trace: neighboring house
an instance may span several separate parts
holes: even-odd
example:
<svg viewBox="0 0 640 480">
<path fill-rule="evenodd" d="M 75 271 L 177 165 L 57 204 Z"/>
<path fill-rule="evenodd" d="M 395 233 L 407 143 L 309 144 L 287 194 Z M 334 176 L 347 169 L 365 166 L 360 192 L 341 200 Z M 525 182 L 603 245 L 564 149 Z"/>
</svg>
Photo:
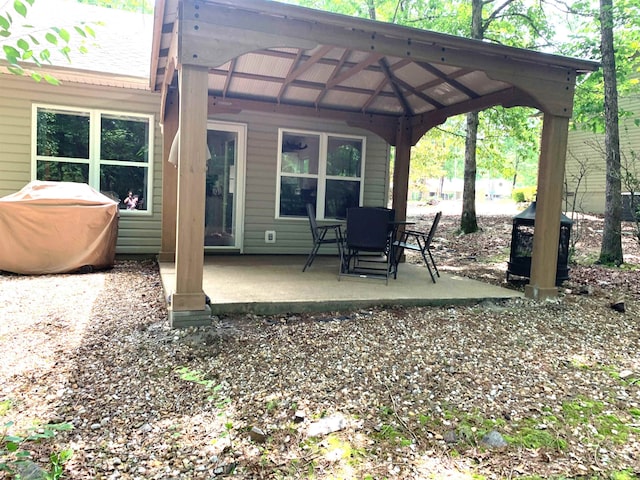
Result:
<svg viewBox="0 0 640 480">
<path fill-rule="evenodd" d="M 606 172 L 604 134 L 597 134 L 590 131 L 580 130 L 569 131 L 566 167 L 566 174 L 567 210 L 574 209 L 579 212 L 603 214 L 605 209 Z M 629 204 L 629 189 L 639 193 L 640 189 L 640 126 L 636 123 L 640 117 L 640 93 L 635 95 L 619 98 L 619 108 L 632 114 L 622 118 L 619 124 L 621 163 L 622 170 L 623 216 L 626 220 L 632 220 L 625 209 Z M 635 188 L 629 184 L 625 177 L 627 171 L 638 184 Z"/>
<path fill-rule="evenodd" d="M 161 214 L 161 173 L 162 146 L 158 118 L 161 97 L 149 90 L 148 84 L 153 16 L 79 4 L 74 1 L 35 1 L 25 22 L 38 27 L 65 27 L 70 31 L 82 21 L 90 23 L 96 32 L 96 38 L 85 40 L 88 54 L 71 53 L 72 64 L 61 58 L 53 57 L 54 67 L 47 68 L 62 84 L 57 86 L 6 73 L 0 73 L 0 197 L 16 192 L 32 180 L 53 180 L 82 181 L 121 201 L 121 206 L 117 252 L 157 254 L 160 244 Z M 123 202 L 129 190 L 138 196 L 137 208 L 128 210 Z"/>
</svg>

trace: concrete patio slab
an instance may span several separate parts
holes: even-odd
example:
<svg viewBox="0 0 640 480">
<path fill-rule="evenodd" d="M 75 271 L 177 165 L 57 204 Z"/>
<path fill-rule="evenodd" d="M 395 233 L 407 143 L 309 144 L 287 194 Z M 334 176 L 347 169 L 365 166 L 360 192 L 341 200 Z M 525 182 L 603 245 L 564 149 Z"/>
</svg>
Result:
<svg viewBox="0 0 640 480">
<path fill-rule="evenodd" d="M 390 279 L 387 286 L 384 281 L 366 278 L 338 277 L 338 258 L 326 256 L 318 257 L 306 272 L 301 272 L 306 258 L 302 256 L 212 255 L 205 257 L 203 280 L 203 290 L 211 299 L 211 313 L 216 315 L 236 313 L 274 314 L 345 310 L 378 306 L 415 306 L 471 304 L 490 299 L 495 300 L 522 297 L 520 292 L 484 283 L 443 271 L 437 283 L 433 284 L 425 265 L 400 264 L 398 279 Z M 173 263 L 160 263 L 160 271 L 165 292 L 168 296 L 175 290 L 175 271 Z"/>
</svg>

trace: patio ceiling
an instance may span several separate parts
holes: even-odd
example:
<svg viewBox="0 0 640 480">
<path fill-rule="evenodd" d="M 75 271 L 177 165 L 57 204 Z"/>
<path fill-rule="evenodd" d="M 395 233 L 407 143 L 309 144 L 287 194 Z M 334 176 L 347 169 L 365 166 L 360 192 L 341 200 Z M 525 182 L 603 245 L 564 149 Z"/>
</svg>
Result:
<svg viewBox="0 0 640 480">
<path fill-rule="evenodd" d="M 151 88 L 166 93 L 177 86 L 177 70 L 181 64 L 197 65 L 208 68 L 209 113 L 256 110 L 339 119 L 375 131 L 395 146 L 399 118 L 411 119 L 412 145 L 429 129 L 451 116 L 496 105 L 535 107 L 544 112 L 567 117 L 571 115 L 576 74 L 596 70 L 599 65 L 593 62 L 495 45 L 473 40 L 261 0 L 157 0 L 151 77 Z"/>
</svg>

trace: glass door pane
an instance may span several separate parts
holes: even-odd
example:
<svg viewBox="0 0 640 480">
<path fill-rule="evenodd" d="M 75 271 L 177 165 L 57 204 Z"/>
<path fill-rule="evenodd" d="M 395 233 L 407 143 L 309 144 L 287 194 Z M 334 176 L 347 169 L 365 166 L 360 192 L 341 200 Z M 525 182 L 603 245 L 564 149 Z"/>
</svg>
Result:
<svg viewBox="0 0 640 480">
<path fill-rule="evenodd" d="M 207 134 L 207 141 L 210 157 L 207 162 L 205 220 L 205 247 L 238 247 L 238 242 L 236 227 L 237 203 L 237 177 L 236 173 L 238 162 L 238 134 L 234 131 L 210 130 Z"/>
</svg>

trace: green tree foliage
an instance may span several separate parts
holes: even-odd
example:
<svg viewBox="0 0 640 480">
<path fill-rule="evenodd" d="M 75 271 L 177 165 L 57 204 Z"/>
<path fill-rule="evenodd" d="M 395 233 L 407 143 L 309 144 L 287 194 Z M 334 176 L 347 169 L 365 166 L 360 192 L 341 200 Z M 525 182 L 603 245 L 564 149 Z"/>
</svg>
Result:
<svg viewBox="0 0 640 480">
<path fill-rule="evenodd" d="M 638 94 L 640 87 L 639 75 L 640 65 L 637 53 L 640 49 L 640 0 L 620 0 L 612 5 L 612 22 L 615 50 L 615 71 L 618 94 L 623 97 Z M 577 0 L 559 11 L 568 29 L 566 40 L 557 46 L 558 53 L 601 61 L 600 13 L 598 4 L 584 0 Z M 587 75 L 579 78 L 576 90 L 572 128 L 590 130 L 594 132 L 605 133 L 604 94 L 605 83 L 602 69 Z M 621 117 L 633 115 L 640 118 L 640 112 L 619 111 Z"/>
<path fill-rule="evenodd" d="M 457 178 L 463 167 L 461 158 L 464 150 L 464 138 L 458 134 L 460 117 L 450 119 L 443 125 L 428 132 L 415 146 L 412 150 L 410 181 L 410 190 L 421 192 L 424 196 L 430 189 L 427 180 L 432 179 L 439 179 L 441 184 L 446 179 Z"/>
<path fill-rule="evenodd" d="M 44 80 L 52 84 L 59 83 L 53 76 L 41 70 L 45 64 L 51 64 L 51 58 L 52 52 L 57 51 L 70 61 L 72 50 L 70 43 L 72 35 L 78 35 L 82 38 L 96 37 L 92 27 L 87 24 L 81 24 L 70 27 L 53 26 L 47 29 L 39 30 L 25 23 L 29 12 L 36 0 L 14 0 L 0 7 L 0 44 L 10 72 L 17 75 L 28 75 L 36 81 Z M 81 53 L 86 53 L 86 48 L 82 45 L 77 49 Z"/>
</svg>

